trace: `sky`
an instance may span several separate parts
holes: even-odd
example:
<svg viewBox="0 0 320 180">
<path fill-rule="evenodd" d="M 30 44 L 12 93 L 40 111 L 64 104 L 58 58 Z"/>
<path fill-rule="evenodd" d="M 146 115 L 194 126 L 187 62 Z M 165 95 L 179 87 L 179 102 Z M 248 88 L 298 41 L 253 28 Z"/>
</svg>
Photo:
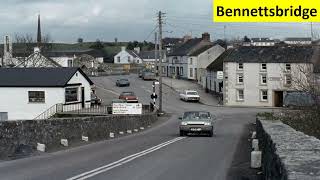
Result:
<svg viewBox="0 0 320 180">
<path fill-rule="evenodd" d="M 97 39 L 104 41 L 112 41 L 116 38 L 120 41 L 131 41 L 135 40 L 142 41 L 153 41 L 154 37 L 153 31 L 156 27 L 158 10 L 166 13 L 164 19 L 164 37 L 181 37 L 188 34 L 198 38 L 204 32 L 210 32 L 212 40 L 228 38 L 226 39 L 242 38 L 246 35 L 249 37 L 268 37 L 273 38 L 296 37 L 310 37 L 311 32 L 310 23 L 225 23 L 213 23 L 211 19 L 212 13 L 212 0 L 49 0 L 1 0 L 0 13 L 0 43 L 3 43 L 3 36 L 10 35 L 14 41 L 15 34 L 30 34 L 36 37 L 37 23 L 37 16 L 40 12 L 41 16 L 42 35 L 49 34 L 53 42 L 58 42 L 75 43 L 80 37 L 87 41 L 94 41 Z M 313 23 L 313 29 L 315 33 L 320 26 Z"/>
</svg>

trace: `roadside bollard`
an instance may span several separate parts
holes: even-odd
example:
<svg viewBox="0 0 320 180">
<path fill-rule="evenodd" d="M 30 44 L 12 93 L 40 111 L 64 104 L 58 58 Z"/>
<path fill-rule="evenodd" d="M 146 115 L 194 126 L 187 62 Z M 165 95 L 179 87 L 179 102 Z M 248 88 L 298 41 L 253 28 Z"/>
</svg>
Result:
<svg viewBox="0 0 320 180">
<path fill-rule="evenodd" d="M 116 137 L 115 136 L 114 133 L 109 133 L 109 137 L 112 138 Z"/>
<path fill-rule="evenodd" d="M 258 169 L 256 168 L 261 168 L 261 166 L 262 152 L 260 151 L 252 151 L 251 154 L 251 168 Z"/>
<path fill-rule="evenodd" d="M 89 140 L 89 138 L 85 136 L 82 136 L 82 141 L 88 142 Z"/>
<path fill-rule="evenodd" d="M 65 146 L 63 147 L 68 147 L 68 140 L 66 139 L 61 139 L 61 145 Z"/>
<path fill-rule="evenodd" d="M 37 150 L 41 152 L 45 152 L 46 147 L 45 144 L 37 143 Z"/>
<path fill-rule="evenodd" d="M 128 135 L 129 134 L 132 134 L 132 130 L 127 130 Z"/>
</svg>

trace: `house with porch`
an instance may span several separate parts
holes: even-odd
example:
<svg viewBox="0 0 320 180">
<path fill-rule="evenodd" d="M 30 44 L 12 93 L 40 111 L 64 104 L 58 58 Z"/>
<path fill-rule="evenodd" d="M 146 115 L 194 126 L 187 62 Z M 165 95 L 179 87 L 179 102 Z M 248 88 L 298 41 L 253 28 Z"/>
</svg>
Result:
<svg viewBox="0 0 320 180">
<path fill-rule="evenodd" d="M 39 119 L 44 112 L 49 116 L 54 115 L 58 109 L 58 103 L 60 108 L 68 108 L 72 107 L 75 109 L 73 110 L 90 107 L 91 103 L 91 88 L 93 83 L 81 69 L 77 68 L 0 68 L 0 120 L 24 120 Z"/>
</svg>

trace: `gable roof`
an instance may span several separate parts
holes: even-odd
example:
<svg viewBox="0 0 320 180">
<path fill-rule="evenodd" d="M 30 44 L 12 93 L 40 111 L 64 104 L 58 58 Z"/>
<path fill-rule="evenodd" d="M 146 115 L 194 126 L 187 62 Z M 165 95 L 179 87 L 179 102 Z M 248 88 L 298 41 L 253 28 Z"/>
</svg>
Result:
<svg viewBox="0 0 320 180">
<path fill-rule="evenodd" d="M 191 39 L 179 46 L 173 49 L 173 52 L 168 55 L 172 56 L 185 56 L 189 54 L 193 49 L 196 46 L 202 41 L 202 38 L 193 38 L 195 39 Z"/>
<path fill-rule="evenodd" d="M 139 53 L 139 57 L 142 59 L 155 59 L 155 50 L 150 50 L 152 51 L 142 51 Z M 164 50 L 162 54 L 163 54 L 163 57 L 166 53 Z M 159 58 L 159 54 L 157 51 L 157 59 Z"/>
<path fill-rule="evenodd" d="M 234 50 L 232 49 L 228 49 L 224 52 L 215 60 L 207 67 L 208 70 L 219 71 L 223 71 L 223 63 L 226 57 L 228 57 L 228 55 Z"/>
<path fill-rule="evenodd" d="M 126 50 L 126 52 L 127 52 L 132 56 L 135 58 L 140 58 L 137 52 L 133 50 Z"/>
<path fill-rule="evenodd" d="M 92 86 L 93 83 L 80 68 L 0 68 L 0 87 L 65 87 L 69 81 L 74 75 L 76 72 L 80 72 Z"/>
<path fill-rule="evenodd" d="M 209 45 L 206 45 L 198 49 L 190 54 L 190 56 L 197 56 L 201 54 L 209 49 L 213 47 L 213 44 Z"/>
<path fill-rule="evenodd" d="M 225 62 L 249 63 L 311 63 L 313 56 L 314 52 L 314 48 L 311 46 L 274 46 L 268 47 L 248 46 L 243 46 L 229 50 L 231 51 L 225 59 Z"/>
<path fill-rule="evenodd" d="M 83 55 L 85 54 L 93 56 L 94 58 L 103 57 L 106 55 L 100 50 L 92 49 L 78 50 L 74 49 L 76 50 L 56 50 L 45 52 L 44 53 L 45 56 L 50 57 L 70 57 Z"/>
</svg>

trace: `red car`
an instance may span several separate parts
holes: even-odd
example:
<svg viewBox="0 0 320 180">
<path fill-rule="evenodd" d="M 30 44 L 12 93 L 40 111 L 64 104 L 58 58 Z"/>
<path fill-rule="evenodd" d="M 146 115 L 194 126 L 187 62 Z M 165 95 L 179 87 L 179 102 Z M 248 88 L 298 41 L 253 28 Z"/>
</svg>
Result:
<svg viewBox="0 0 320 180">
<path fill-rule="evenodd" d="M 138 97 L 133 93 L 135 92 L 122 92 L 119 97 L 119 99 L 123 99 L 124 100 L 128 103 L 138 103 Z"/>
</svg>

